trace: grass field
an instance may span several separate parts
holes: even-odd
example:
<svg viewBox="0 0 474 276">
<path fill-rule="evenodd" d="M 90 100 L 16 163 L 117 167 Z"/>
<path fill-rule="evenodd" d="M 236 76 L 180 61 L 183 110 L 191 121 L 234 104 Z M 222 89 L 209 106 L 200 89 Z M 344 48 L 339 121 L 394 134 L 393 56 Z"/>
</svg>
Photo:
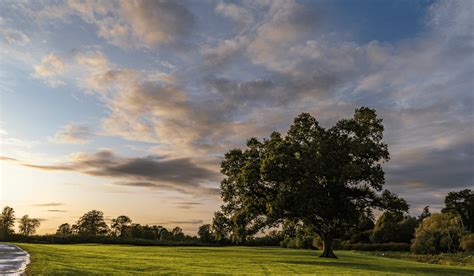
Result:
<svg viewBox="0 0 474 276">
<path fill-rule="evenodd" d="M 407 274 L 446 275 L 474 275 L 474 266 L 444 266 L 387 258 L 361 253 L 345 251 L 337 251 L 338 259 L 326 259 L 318 258 L 318 251 L 271 248 L 236 247 L 145 247 L 122 245 L 98 245 L 94 244 L 68 245 L 17 244 L 31 254 L 32 262 L 29 267 L 29 272 L 33 275 L 95 274 L 99 275 L 110 274 L 125 274 L 142 273 L 157 274 L 161 273 L 174 274 L 206 274 L 210 273 L 225 274 L 332 274 L 384 275 Z"/>
</svg>

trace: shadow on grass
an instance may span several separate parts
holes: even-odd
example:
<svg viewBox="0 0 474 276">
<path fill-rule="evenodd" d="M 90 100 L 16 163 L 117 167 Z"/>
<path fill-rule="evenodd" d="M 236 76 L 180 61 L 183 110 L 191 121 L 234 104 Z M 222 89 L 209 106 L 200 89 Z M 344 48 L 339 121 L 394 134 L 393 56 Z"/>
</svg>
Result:
<svg viewBox="0 0 474 276">
<path fill-rule="evenodd" d="M 320 259 L 315 260 L 296 261 L 284 261 L 283 263 L 287 264 L 300 265 L 310 265 L 322 267 L 330 267 L 332 268 L 347 269 L 349 273 L 352 270 L 362 270 L 374 272 L 397 273 L 425 274 L 430 275 L 473 275 L 474 271 L 466 269 L 461 268 L 457 268 L 451 267 L 447 268 L 439 266 L 440 267 L 412 267 L 414 266 L 406 267 L 394 267 L 389 264 L 384 265 L 382 264 L 371 264 L 365 263 L 347 262 L 327 261 Z"/>
</svg>

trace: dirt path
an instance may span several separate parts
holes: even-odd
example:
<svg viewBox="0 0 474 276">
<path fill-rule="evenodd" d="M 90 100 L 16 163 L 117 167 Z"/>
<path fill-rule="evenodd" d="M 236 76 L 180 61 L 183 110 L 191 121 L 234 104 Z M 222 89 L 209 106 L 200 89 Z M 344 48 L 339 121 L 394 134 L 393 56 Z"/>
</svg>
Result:
<svg viewBox="0 0 474 276">
<path fill-rule="evenodd" d="M 29 254 L 15 245 L 7 244 L 0 244 L 0 275 L 21 275 L 24 271 L 26 267 L 30 260 Z"/>
</svg>

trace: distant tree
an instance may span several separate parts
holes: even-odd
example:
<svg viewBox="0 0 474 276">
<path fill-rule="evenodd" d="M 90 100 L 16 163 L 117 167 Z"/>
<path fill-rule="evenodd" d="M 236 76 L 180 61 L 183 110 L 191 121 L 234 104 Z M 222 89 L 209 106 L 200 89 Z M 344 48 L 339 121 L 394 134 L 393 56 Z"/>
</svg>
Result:
<svg viewBox="0 0 474 276">
<path fill-rule="evenodd" d="M 256 229 L 281 223 L 283 219 L 300 220 L 305 225 L 312 228 L 322 239 L 324 248 L 321 257 L 336 257 L 333 251 L 334 240 L 339 237 L 350 227 L 356 225 L 361 214 L 368 214 L 375 208 L 392 210 L 396 209 L 407 210 L 408 206 L 405 201 L 388 191 L 381 192 L 385 181 L 381 163 L 390 159 L 387 146 L 383 141 L 383 129 L 382 120 L 377 118 L 375 110 L 367 108 L 355 109 L 354 118 L 341 120 L 333 127 L 328 129 L 322 128 L 314 117 L 306 113 L 299 115 L 284 138 L 280 133 L 275 132 L 261 142 L 255 138 L 249 139 L 246 150 L 236 149 L 229 151 L 221 165 L 221 172 L 227 177 L 221 182 L 222 198 L 225 203 L 221 211 L 233 225 L 236 220 L 245 227 L 244 234 L 252 233 Z"/>
<path fill-rule="evenodd" d="M 73 230 L 70 224 L 68 223 L 62 223 L 58 228 L 56 232 L 56 235 L 60 235 L 64 236 L 73 234 Z"/>
<path fill-rule="evenodd" d="M 0 227 L 1 233 L 0 235 L 4 238 L 13 233 L 14 233 L 14 229 L 15 220 L 14 209 L 10 207 L 6 206 L 7 207 L 4 207 L 0 216 Z"/>
<path fill-rule="evenodd" d="M 463 231 L 461 223 L 461 219 L 457 216 L 452 214 L 432 214 L 431 216 L 424 219 L 416 230 L 415 237 L 411 246 L 412 251 L 421 254 L 437 254 L 442 253 L 455 252 L 459 250 L 461 236 Z"/>
<path fill-rule="evenodd" d="M 182 229 L 180 227 L 176 226 L 177 227 L 173 228 L 171 232 L 175 240 L 183 240 L 185 236 Z"/>
<path fill-rule="evenodd" d="M 123 236 L 125 233 L 125 229 L 131 225 L 132 221 L 130 218 L 124 215 L 121 215 L 114 219 L 112 219 L 111 225 L 112 233 L 117 237 L 123 237 Z"/>
<path fill-rule="evenodd" d="M 160 231 L 160 238 L 158 238 L 162 241 L 166 241 L 173 240 L 173 233 L 171 233 L 168 229 L 164 228 Z"/>
<path fill-rule="evenodd" d="M 212 232 L 216 241 L 222 244 L 222 243 L 226 243 L 229 237 L 230 229 L 228 220 L 222 212 L 215 212 L 213 219 L 212 226 Z"/>
<path fill-rule="evenodd" d="M 401 243 L 410 243 L 413 238 L 414 238 L 415 230 L 418 225 L 418 220 L 415 218 L 404 214 L 400 212 L 386 211 L 380 216 L 375 225 L 372 231 L 371 240 L 375 243 L 388 243 L 392 242 Z"/>
<path fill-rule="evenodd" d="M 24 215 L 24 216 L 20 218 L 19 225 L 19 229 L 21 234 L 28 236 L 34 234 L 36 231 L 36 227 L 37 229 L 40 225 L 40 221 L 39 220 L 34 218 L 30 218 L 28 215 Z"/>
<path fill-rule="evenodd" d="M 103 212 L 94 210 L 88 212 L 81 216 L 77 222 L 75 227 L 79 235 L 93 236 L 100 235 L 104 235 L 108 233 L 108 227 L 104 220 Z"/>
<path fill-rule="evenodd" d="M 399 224 L 403 219 L 403 214 L 399 212 L 385 211 L 379 218 L 376 223 L 372 232 L 371 239 L 375 243 L 385 243 L 394 242 L 398 241 L 399 231 Z"/>
<path fill-rule="evenodd" d="M 432 215 L 431 214 L 431 213 L 429 209 L 429 206 L 426 206 L 424 207 L 422 212 L 418 218 L 418 219 L 420 222 L 424 220 L 426 218 Z"/>
<path fill-rule="evenodd" d="M 445 199 L 445 208 L 441 211 L 444 213 L 450 213 L 458 215 L 461 219 L 464 228 L 472 233 L 474 230 L 474 193 L 470 189 L 466 189 L 458 192 L 449 192 Z"/>
<path fill-rule="evenodd" d="M 205 225 L 201 225 L 198 230 L 198 235 L 201 241 L 202 242 L 206 243 L 210 243 L 214 242 L 214 240 L 213 235 L 211 230 L 212 228 L 210 224 L 203 224 Z"/>
</svg>

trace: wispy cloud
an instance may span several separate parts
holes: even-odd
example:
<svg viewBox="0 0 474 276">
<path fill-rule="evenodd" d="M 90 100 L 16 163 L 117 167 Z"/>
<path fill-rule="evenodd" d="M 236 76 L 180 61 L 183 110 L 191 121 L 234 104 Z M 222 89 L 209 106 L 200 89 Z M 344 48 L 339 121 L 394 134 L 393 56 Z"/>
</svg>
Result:
<svg viewBox="0 0 474 276">
<path fill-rule="evenodd" d="M 53 207 L 66 205 L 64 203 L 54 202 L 50 202 L 48 203 L 42 203 L 34 204 L 31 206 L 44 207 Z"/>
<path fill-rule="evenodd" d="M 89 143 L 91 138 L 93 134 L 91 130 L 88 126 L 82 125 L 67 124 L 55 133 L 54 136 L 48 138 L 49 141 L 54 143 L 75 144 L 85 144 Z"/>
</svg>

